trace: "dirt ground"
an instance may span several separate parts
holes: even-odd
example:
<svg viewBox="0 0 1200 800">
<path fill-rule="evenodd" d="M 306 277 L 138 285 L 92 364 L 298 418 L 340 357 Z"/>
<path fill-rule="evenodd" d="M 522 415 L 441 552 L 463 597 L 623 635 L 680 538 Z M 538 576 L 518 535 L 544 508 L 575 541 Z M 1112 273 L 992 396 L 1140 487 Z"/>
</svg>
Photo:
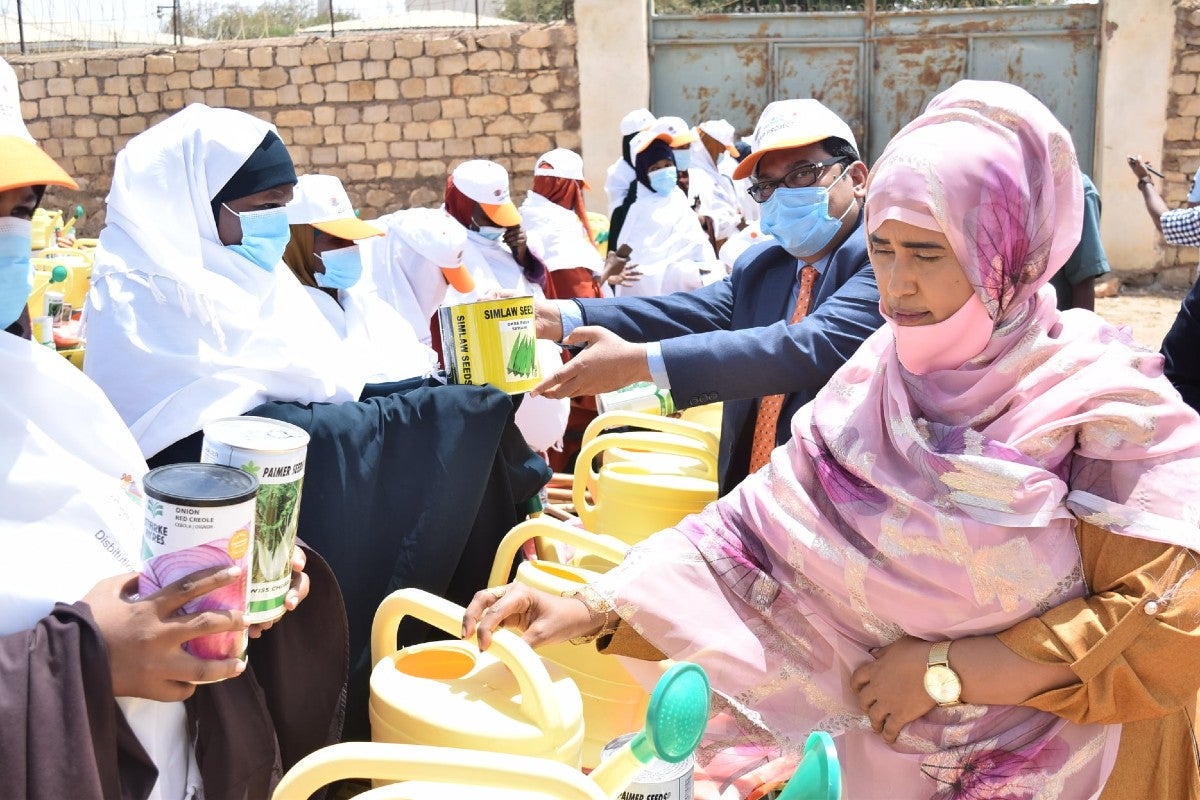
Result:
<svg viewBox="0 0 1200 800">
<path fill-rule="evenodd" d="M 1173 323 L 1181 303 L 1187 292 L 1183 289 L 1173 292 L 1134 290 L 1126 289 L 1116 298 L 1096 298 L 1096 312 L 1113 324 L 1130 326 L 1136 340 L 1157 350 L 1160 346 L 1163 338 Z"/>
</svg>

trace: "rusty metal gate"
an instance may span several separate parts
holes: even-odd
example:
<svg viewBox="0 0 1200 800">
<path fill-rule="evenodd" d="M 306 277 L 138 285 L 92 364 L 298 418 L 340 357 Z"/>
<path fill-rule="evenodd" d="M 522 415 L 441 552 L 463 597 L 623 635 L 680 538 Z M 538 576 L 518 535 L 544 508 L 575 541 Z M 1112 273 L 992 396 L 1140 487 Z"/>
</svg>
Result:
<svg viewBox="0 0 1200 800">
<path fill-rule="evenodd" d="M 657 15 L 650 0 L 651 107 L 657 115 L 678 115 L 694 123 L 709 118 L 726 118 L 742 133 L 749 133 L 763 107 L 773 99 L 815 97 L 844 117 L 856 134 L 863 154 L 872 164 L 896 130 L 917 115 L 936 93 L 963 78 L 1004 80 L 1021 85 L 1044 101 L 1073 134 L 1082 169 L 1092 170 L 1101 13 L 1098 2 L 946 11 L 894 12 L 877 10 L 875 0 L 866 0 L 859 11 L 701 15 Z"/>
</svg>

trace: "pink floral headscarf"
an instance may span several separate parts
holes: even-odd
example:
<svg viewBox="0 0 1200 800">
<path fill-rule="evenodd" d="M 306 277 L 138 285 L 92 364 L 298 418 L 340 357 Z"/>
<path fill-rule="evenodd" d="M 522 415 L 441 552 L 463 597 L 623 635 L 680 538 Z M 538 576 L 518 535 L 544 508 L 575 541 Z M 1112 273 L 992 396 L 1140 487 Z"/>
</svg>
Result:
<svg viewBox="0 0 1200 800">
<path fill-rule="evenodd" d="M 716 691 L 718 709 L 698 756 L 697 798 L 745 798 L 763 781 L 787 775 L 814 728 L 834 734 L 850 798 L 1093 797 L 1103 786 L 1115 757 L 1119 727 L 1078 724 L 1026 707 L 972 706 L 937 708 L 905 728 L 894 746 L 873 732 L 850 687 L 850 674 L 870 658 L 869 649 L 909 635 L 933 641 L 999 632 L 1086 593 L 1074 530 L 1076 516 L 1115 533 L 1195 547 L 1200 516 L 1200 421 L 1162 376 L 1161 359 L 1087 311 L 1057 312 L 1048 280 L 1080 238 L 1082 196 L 1078 170 L 1069 135 L 1042 104 L 1018 87 L 965 80 L 933 99 L 927 111 L 896 136 L 872 172 L 866 203 L 868 227 L 890 217 L 943 232 L 992 315 L 994 331 L 984 351 L 958 368 L 917 376 L 900 368 L 891 329 L 878 330 L 793 420 L 793 440 L 773 452 L 771 463 L 701 513 L 647 539 L 589 589 L 667 655 L 703 664 Z"/>
</svg>

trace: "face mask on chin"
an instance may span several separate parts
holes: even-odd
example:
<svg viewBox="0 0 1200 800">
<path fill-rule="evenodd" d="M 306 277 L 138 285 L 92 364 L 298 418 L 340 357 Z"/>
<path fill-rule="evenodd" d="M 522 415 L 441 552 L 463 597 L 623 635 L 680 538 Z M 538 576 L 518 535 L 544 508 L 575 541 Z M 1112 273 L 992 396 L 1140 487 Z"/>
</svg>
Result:
<svg viewBox="0 0 1200 800">
<path fill-rule="evenodd" d="M 777 187 L 762 207 L 760 226 L 763 232 L 775 237 L 789 254 L 799 259 L 811 258 L 827 247 L 841 229 L 842 221 L 855 205 L 851 203 L 837 219 L 829 215 L 829 201 L 830 189 L 849 174 L 847 169 L 829 186 L 815 186 L 799 188 Z"/>
<path fill-rule="evenodd" d="M 290 238 L 290 230 L 284 206 L 256 211 L 244 212 L 237 212 L 225 205 L 225 208 L 238 217 L 242 232 L 241 243 L 226 246 L 265 271 L 272 272 L 281 260 Z"/>
<path fill-rule="evenodd" d="M 350 288 L 360 280 L 363 270 L 359 247 L 355 244 L 345 247 L 327 251 L 316 255 L 324 265 L 325 271 L 314 275 L 318 287 L 338 290 Z"/>
<path fill-rule="evenodd" d="M 479 225 L 475 232 L 487 239 L 491 241 L 497 241 L 501 239 L 506 229 L 501 227 L 486 225 Z"/>
<path fill-rule="evenodd" d="M 0 221 L 0 330 L 8 327 L 18 320 L 33 288 L 33 268 L 31 260 L 32 228 L 31 220 L 4 216 Z"/>
</svg>

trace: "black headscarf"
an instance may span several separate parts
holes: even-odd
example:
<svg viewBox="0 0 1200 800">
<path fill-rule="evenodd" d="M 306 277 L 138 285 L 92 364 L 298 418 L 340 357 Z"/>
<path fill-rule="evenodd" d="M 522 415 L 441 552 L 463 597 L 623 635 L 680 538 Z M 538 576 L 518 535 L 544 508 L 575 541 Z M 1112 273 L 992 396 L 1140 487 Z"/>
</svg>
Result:
<svg viewBox="0 0 1200 800">
<path fill-rule="evenodd" d="M 610 219 L 609 236 L 609 248 L 615 250 L 619 245 L 619 237 L 629 210 L 636 198 L 637 192 L 637 183 L 642 183 L 652 191 L 648 176 L 648 167 L 661 160 L 668 159 L 674 164 L 674 152 L 667 142 L 661 139 L 655 139 L 643 150 L 637 154 L 634 164 L 637 180 L 631 183 L 623 202 L 614 211 Z"/>
<path fill-rule="evenodd" d="M 227 182 L 211 201 L 214 219 L 219 219 L 219 211 L 222 204 L 282 185 L 297 183 L 297 177 L 292 160 L 284 144 L 274 131 L 268 131 L 263 140 L 238 170 Z"/>
</svg>

